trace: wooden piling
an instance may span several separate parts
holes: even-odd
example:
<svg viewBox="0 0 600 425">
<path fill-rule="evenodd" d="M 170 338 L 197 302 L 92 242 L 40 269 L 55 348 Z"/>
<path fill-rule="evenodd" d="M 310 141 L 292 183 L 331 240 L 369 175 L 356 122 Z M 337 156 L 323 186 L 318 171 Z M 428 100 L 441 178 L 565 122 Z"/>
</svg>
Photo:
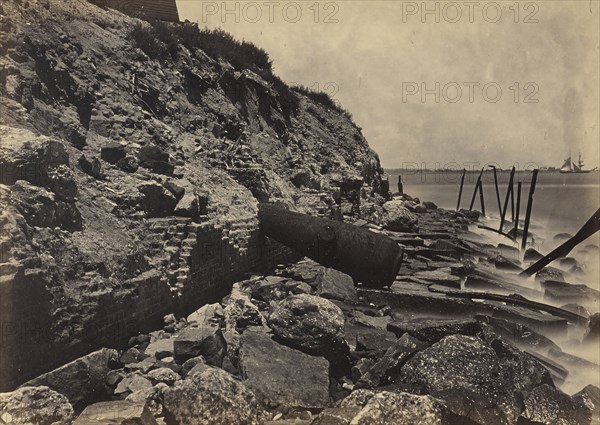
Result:
<svg viewBox="0 0 600 425">
<path fill-rule="evenodd" d="M 513 166 L 510 174 L 508 186 L 503 208 L 501 212 L 501 219 L 500 224 L 499 231 L 502 232 L 506 216 L 507 208 L 508 208 L 508 204 L 513 188 L 513 183 L 515 172 L 515 167 Z"/>
<path fill-rule="evenodd" d="M 496 194 L 498 207 L 499 211 L 499 214 L 501 214 L 501 204 L 499 188 L 497 175 L 497 171 L 496 167 L 492 165 L 493 166 L 489 166 L 493 169 L 495 188 Z"/>
<path fill-rule="evenodd" d="M 479 186 L 479 184 L 481 180 L 483 172 L 484 172 L 484 168 L 483 167 L 480 173 L 476 182 L 475 187 L 471 201 L 469 209 L 471 211 L 474 205 L 474 204 Z"/>
<path fill-rule="evenodd" d="M 528 235 L 528 232 L 530 221 L 533 203 L 533 198 L 537 181 L 537 177 L 539 170 L 534 168 L 530 187 L 527 206 L 525 218 L 521 248 L 523 251 L 526 247 Z"/>
<path fill-rule="evenodd" d="M 478 185 L 479 189 L 480 199 L 481 209 L 482 215 L 485 216 L 486 214 L 485 210 L 484 197 L 483 190 L 483 186 L 481 181 L 480 180 Z"/>
<path fill-rule="evenodd" d="M 519 274 L 522 276 L 530 276 L 535 273 L 536 273 L 551 262 L 557 259 L 565 256 L 576 246 L 600 230 L 600 208 L 595 213 L 581 228 L 577 233 L 577 234 L 562 244 L 550 253 Z M 526 225 L 529 223 L 526 219 Z M 525 234 L 523 239 L 525 242 Z"/>
<path fill-rule="evenodd" d="M 463 169 L 463 171 L 461 179 L 459 192 L 458 197 L 456 210 L 458 211 L 460 209 L 460 205 L 462 194 L 464 182 L 466 171 L 466 169 Z"/>
<path fill-rule="evenodd" d="M 517 184 L 517 192 L 516 209 L 514 222 L 513 235 L 513 240 L 517 241 L 518 235 L 519 218 L 520 212 L 520 203 L 522 186 L 522 182 L 520 180 Z"/>
<path fill-rule="evenodd" d="M 515 219 L 515 209 L 514 190 L 514 179 L 511 183 L 510 191 L 511 211 L 511 219 L 513 223 Z"/>
</svg>

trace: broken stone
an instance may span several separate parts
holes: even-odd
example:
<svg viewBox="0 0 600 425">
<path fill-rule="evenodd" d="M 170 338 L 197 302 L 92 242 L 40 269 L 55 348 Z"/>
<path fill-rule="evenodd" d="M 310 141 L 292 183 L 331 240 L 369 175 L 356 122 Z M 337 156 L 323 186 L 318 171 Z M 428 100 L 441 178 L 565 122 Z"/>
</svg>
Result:
<svg viewBox="0 0 600 425">
<path fill-rule="evenodd" d="M 116 162 L 116 166 L 120 169 L 124 171 L 129 173 L 133 173 L 137 171 L 138 169 L 138 163 L 136 159 L 133 157 L 128 155 Z"/>
<path fill-rule="evenodd" d="M 253 283 L 252 290 L 252 297 L 258 300 L 266 302 L 279 301 L 284 299 L 291 295 L 305 293 L 311 293 L 311 286 L 304 282 L 276 276 L 266 276 L 266 277 Z"/>
<path fill-rule="evenodd" d="M 66 396 L 72 404 L 84 403 L 87 400 L 110 395 L 112 389 L 107 386 L 106 379 L 107 374 L 111 371 L 111 365 L 118 357 L 118 352 L 113 349 L 103 348 L 73 361 L 29 381 L 21 386 L 46 386 Z"/>
<path fill-rule="evenodd" d="M 126 150 L 125 146 L 115 142 L 111 142 L 101 148 L 101 152 L 100 155 L 101 159 L 112 164 L 116 164 L 120 159 L 125 158 L 126 154 Z"/>
<path fill-rule="evenodd" d="M 521 416 L 522 417 L 537 424 L 553 425 L 558 424 L 590 424 L 591 420 L 591 412 L 588 406 L 580 399 L 572 397 L 549 385 L 545 384 L 533 389 L 524 400 L 525 408 Z"/>
<path fill-rule="evenodd" d="M 451 335 L 414 355 L 402 368 L 400 376 L 401 382 L 417 390 L 422 390 L 433 396 L 445 400 L 450 410 L 460 416 L 464 416 L 478 423 L 515 423 L 521 411 L 520 403 L 516 395 L 514 380 L 514 370 L 504 367 L 497 356 L 495 351 L 478 338 L 464 335 Z"/>
<path fill-rule="evenodd" d="M 555 349 L 559 349 L 559 347 L 550 339 L 536 332 L 524 325 L 500 318 L 482 315 L 479 315 L 475 318 L 490 325 L 498 335 L 510 342 L 518 347 L 526 347 L 540 350 Z"/>
<path fill-rule="evenodd" d="M 170 386 L 171 385 L 180 379 L 180 375 L 170 369 L 165 367 L 160 367 L 162 368 L 155 369 L 146 374 L 146 377 L 155 385 L 158 383 L 164 383 Z"/>
<path fill-rule="evenodd" d="M 174 351 L 175 357 L 179 362 L 202 355 L 206 360 L 208 364 L 220 366 L 224 352 L 224 343 L 221 331 L 218 326 L 206 326 L 199 328 L 185 328 L 176 338 L 174 342 Z"/>
<path fill-rule="evenodd" d="M 163 415 L 162 396 L 164 390 L 169 386 L 163 383 L 159 383 L 151 388 L 140 390 L 130 394 L 126 397 L 125 401 L 145 404 L 154 417 Z"/>
<path fill-rule="evenodd" d="M 406 333 L 419 340 L 432 343 L 438 341 L 447 336 L 457 334 L 474 336 L 480 331 L 480 327 L 477 321 L 473 320 L 449 319 L 420 317 L 418 318 L 392 321 L 388 326 L 387 329 L 392 332 L 399 338 Z"/>
<path fill-rule="evenodd" d="M 173 356 L 174 352 L 174 345 L 175 337 L 170 337 L 172 338 L 160 339 L 155 341 L 149 344 L 146 348 L 144 352 L 147 356 L 152 356 L 158 359 L 162 359 L 168 357 Z"/>
<path fill-rule="evenodd" d="M 244 425 L 261 423 L 265 416 L 254 395 L 243 383 L 235 379 L 229 374 L 222 370 L 205 366 L 201 371 L 191 374 L 188 378 L 179 381 L 172 387 L 163 391 L 164 407 L 177 423 L 200 425 L 227 424 L 232 425 Z"/>
<path fill-rule="evenodd" d="M 386 330 L 388 325 L 392 319 L 390 316 L 386 316 L 380 317 L 370 316 L 360 311 L 357 310 L 353 312 L 354 322 L 363 326 L 381 330 Z"/>
<path fill-rule="evenodd" d="M 329 360 L 333 367 L 338 366 L 343 367 L 349 350 L 344 337 L 344 317 L 341 309 L 330 301 L 320 297 L 304 294 L 291 296 L 276 304 L 268 319 L 269 324 L 277 339 L 292 347 L 313 355 L 323 356 Z"/>
<path fill-rule="evenodd" d="M 94 157 L 90 159 L 86 158 L 83 154 L 78 160 L 78 164 L 82 171 L 87 174 L 99 180 L 104 179 L 104 175 L 102 169 L 101 163 L 98 159 Z"/>
<path fill-rule="evenodd" d="M 154 145 L 147 145 L 140 148 L 138 156 L 139 165 L 145 168 L 147 168 L 158 174 L 173 175 L 174 167 L 170 162 L 170 156 L 160 148 Z"/>
<path fill-rule="evenodd" d="M 157 425 L 157 422 L 145 403 L 140 402 L 122 401 L 110 401 L 106 402 L 100 402 L 87 406 L 78 418 L 74 421 L 73 425 L 145 425 Z"/>
<path fill-rule="evenodd" d="M 321 297 L 355 303 L 358 301 L 353 279 L 347 275 L 334 269 L 323 267 L 316 280 L 317 288 L 317 292 Z"/>
<path fill-rule="evenodd" d="M 138 190 L 144 195 L 142 207 L 146 212 L 148 217 L 162 217 L 172 215 L 177 202 L 174 196 L 161 185 L 154 182 L 145 183 L 138 186 Z"/>
<path fill-rule="evenodd" d="M 45 386 L 25 386 L 11 392 L 0 393 L 0 423 L 5 424 L 37 424 L 70 425 L 74 415 L 73 409 L 67 397 Z"/>
<path fill-rule="evenodd" d="M 138 372 L 134 372 L 125 376 L 118 384 L 114 392 L 115 395 L 127 395 L 134 392 L 150 388 L 152 387 L 152 383 Z"/>
<path fill-rule="evenodd" d="M 372 387 L 394 383 L 403 365 L 418 351 L 426 347 L 428 345 L 412 337 L 406 332 L 388 349 L 382 359 L 377 362 L 360 378 L 359 383 Z"/>
<path fill-rule="evenodd" d="M 329 364 L 326 359 L 309 355 L 297 350 L 278 344 L 267 333 L 248 330 L 242 334 L 239 355 L 239 368 L 244 382 L 256 395 L 259 401 L 266 405 L 276 406 L 280 404 L 288 407 L 301 408 L 323 408 L 329 404 Z"/>
<path fill-rule="evenodd" d="M 223 317 L 223 309 L 219 303 L 215 303 L 209 304 L 203 306 L 194 312 L 187 316 L 187 323 L 195 323 L 201 327 L 209 325 L 215 318 L 219 319 Z"/>
<path fill-rule="evenodd" d="M 527 249 L 524 254 L 524 261 L 529 262 L 535 262 L 543 258 L 543 255 L 533 248 L 527 248 Z"/>
<path fill-rule="evenodd" d="M 573 395 L 573 399 L 583 402 L 590 410 L 592 414 L 593 425 L 596 425 L 596 423 L 600 422 L 600 388 L 593 385 L 588 385 L 577 393 Z"/>
<path fill-rule="evenodd" d="M 600 313 L 596 313 L 590 317 L 587 325 L 587 329 L 584 337 L 583 342 L 588 343 L 593 343 L 597 344 L 600 339 Z"/>
<path fill-rule="evenodd" d="M 418 218 L 403 205 L 402 201 L 394 200 L 386 202 L 383 206 L 384 213 L 381 224 L 386 230 L 401 232 L 414 232 L 418 230 Z"/>
<path fill-rule="evenodd" d="M 265 321 L 257 306 L 251 301 L 249 295 L 240 289 L 239 283 L 234 284 L 223 311 L 223 314 L 225 319 L 226 329 L 231 330 L 240 331 L 249 326 L 264 326 Z"/>
<path fill-rule="evenodd" d="M 341 403 L 347 409 L 353 407 L 361 409 L 347 424 L 358 425 L 386 424 L 395 425 L 453 425 L 460 424 L 471 425 L 470 421 L 463 418 L 458 417 L 449 410 L 444 402 L 429 395 L 417 395 L 404 392 L 391 392 L 387 391 L 377 392 L 362 392 L 366 390 L 357 390 Z"/>
<path fill-rule="evenodd" d="M 560 281 L 565 282 L 564 274 L 559 270 L 548 266 L 543 268 L 543 269 L 536 273 L 535 278 L 538 282 L 539 281 L 543 282 L 547 280 Z"/>
</svg>

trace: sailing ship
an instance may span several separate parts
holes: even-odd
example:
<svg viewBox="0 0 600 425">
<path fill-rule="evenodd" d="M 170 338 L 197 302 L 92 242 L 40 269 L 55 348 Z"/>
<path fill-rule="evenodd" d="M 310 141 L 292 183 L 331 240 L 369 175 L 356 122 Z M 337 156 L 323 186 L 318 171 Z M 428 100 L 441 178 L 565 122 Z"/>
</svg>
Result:
<svg viewBox="0 0 600 425">
<path fill-rule="evenodd" d="M 584 170 L 583 167 L 584 165 L 581 156 L 581 151 L 579 154 L 578 162 L 576 163 L 572 161 L 570 151 L 569 156 L 565 161 L 561 168 L 559 170 L 560 173 L 588 173 L 592 171 L 596 170 L 597 167 L 592 170 Z"/>
</svg>

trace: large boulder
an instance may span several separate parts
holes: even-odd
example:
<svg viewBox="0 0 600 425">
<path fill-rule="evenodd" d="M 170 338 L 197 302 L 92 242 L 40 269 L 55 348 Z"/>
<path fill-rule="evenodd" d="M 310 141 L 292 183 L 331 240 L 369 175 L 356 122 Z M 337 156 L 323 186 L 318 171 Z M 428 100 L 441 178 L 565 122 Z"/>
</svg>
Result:
<svg viewBox="0 0 600 425">
<path fill-rule="evenodd" d="M 514 424 L 522 410 L 518 395 L 518 388 L 514 381 L 515 370 L 508 367 L 500 361 L 494 349 L 477 337 L 461 335 L 451 335 L 414 355 L 401 370 L 400 381 L 413 391 L 421 391 L 444 400 L 452 411 L 458 415 L 467 417 L 476 422 L 483 424 Z"/>
<path fill-rule="evenodd" d="M 252 392 L 242 383 L 223 370 L 205 366 L 196 372 L 191 372 L 188 378 L 179 381 L 172 387 L 164 391 L 163 399 L 164 407 L 168 416 L 181 424 L 208 425 L 220 424 L 237 425 L 252 425 L 261 423 L 264 418 L 264 413 Z"/>
<path fill-rule="evenodd" d="M 159 174 L 171 175 L 174 171 L 174 167 L 170 162 L 170 155 L 157 146 L 153 145 L 147 145 L 140 148 L 138 156 L 139 165 L 152 171 Z"/>
<path fill-rule="evenodd" d="M 297 350 L 278 344 L 267 333 L 248 330 L 241 335 L 241 347 L 239 353 L 239 368 L 244 382 L 256 395 L 263 404 L 275 407 L 280 404 L 288 407 L 314 409 L 326 407 L 329 403 L 329 364 L 326 359 L 309 355 Z"/>
<path fill-rule="evenodd" d="M 352 277 L 334 269 L 323 267 L 316 280 L 317 288 L 317 292 L 321 297 L 355 303 L 359 301 Z"/>
<path fill-rule="evenodd" d="M 225 345 L 221 331 L 218 326 L 210 325 L 197 328 L 193 327 L 184 329 L 177 337 L 174 342 L 174 351 L 175 357 L 178 361 L 182 362 L 201 355 L 205 358 L 207 363 L 213 365 L 220 366 L 224 353 Z"/>
<path fill-rule="evenodd" d="M 118 401 L 109 401 L 107 402 L 100 402 L 87 406 L 77 419 L 74 421 L 73 425 L 157 425 L 156 420 L 144 402 Z"/>
<path fill-rule="evenodd" d="M 146 213 L 148 217 L 162 217 L 172 215 L 177 203 L 176 198 L 163 186 L 154 182 L 150 182 L 148 183 L 144 183 L 138 186 L 138 190 L 143 194 L 142 203 L 141 207 Z"/>
<path fill-rule="evenodd" d="M 532 390 L 524 400 L 525 408 L 521 416 L 535 424 L 556 425 L 587 425 L 591 423 L 592 415 L 590 408 L 580 398 L 572 397 L 549 385 L 545 384 Z"/>
<path fill-rule="evenodd" d="M 311 288 L 307 283 L 283 277 L 275 276 L 267 276 L 252 283 L 252 297 L 258 300 L 266 302 L 276 301 L 280 301 L 291 295 L 295 295 L 303 293 L 311 293 Z"/>
<path fill-rule="evenodd" d="M 577 399 L 584 403 L 588 407 L 592 413 L 592 420 L 594 425 L 600 424 L 600 388 L 593 385 L 588 385 L 577 393 L 573 395 L 573 398 Z"/>
<path fill-rule="evenodd" d="M 395 392 L 383 391 L 376 393 L 364 392 L 355 397 L 350 397 L 343 401 L 342 405 L 346 408 L 357 407 L 361 409 L 348 423 L 354 425 L 439 425 L 472 424 L 465 418 L 459 418 L 448 409 L 443 401 L 428 395 L 417 395 L 404 392 Z"/>
<path fill-rule="evenodd" d="M 343 368 L 347 366 L 346 362 L 349 349 L 344 336 L 344 316 L 342 310 L 330 301 L 316 296 L 305 294 L 291 296 L 276 304 L 268 319 L 269 325 L 278 340 L 292 347 L 313 355 L 323 356 L 329 360 L 333 369 Z"/>
<path fill-rule="evenodd" d="M 232 331 L 240 331 L 249 326 L 264 326 L 265 320 L 258 308 L 251 300 L 249 294 L 241 289 L 239 283 L 233 285 L 231 293 L 228 298 L 223 311 L 226 328 Z"/>
<path fill-rule="evenodd" d="M 109 143 L 101 147 L 100 151 L 100 155 L 101 159 L 111 164 L 115 164 L 126 156 L 126 146 L 116 142 L 109 142 Z"/>
<path fill-rule="evenodd" d="M 403 205 L 403 201 L 395 200 L 384 203 L 383 208 L 383 214 L 381 224 L 386 230 L 401 232 L 414 232 L 418 230 L 418 218 Z"/>
<path fill-rule="evenodd" d="M 106 376 L 111 370 L 118 357 L 118 352 L 113 349 L 104 348 L 77 359 L 58 368 L 44 374 L 25 383 L 22 387 L 29 386 L 46 386 L 66 396 L 72 404 L 84 403 L 89 400 L 100 399 L 109 396 L 112 392 L 110 387 L 106 383 Z"/>
<path fill-rule="evenodd" d="M 0 423 L 10 425 L 44 424 L 59 425 L 70 425 L 74 414 L 73 408 L 65 396 L 56 392 L 45 386 L 40 386 L 36 387 L 26 386 L 9 393 L 0 393 Z"/>
</svg>

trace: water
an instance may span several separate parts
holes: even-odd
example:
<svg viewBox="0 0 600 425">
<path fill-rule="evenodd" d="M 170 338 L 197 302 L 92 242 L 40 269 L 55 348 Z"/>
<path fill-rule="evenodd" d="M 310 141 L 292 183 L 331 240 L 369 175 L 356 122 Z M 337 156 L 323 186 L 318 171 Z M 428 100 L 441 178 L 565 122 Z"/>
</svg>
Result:
<svg viewBox="0 0 600 425">
<path fill-rule="evenodd" d="M 544 255 L 562 243 L 553 237 L 559 233 L 575 234 L 580 228 L 600 207 L 600 172 L 596 171 L 586 174 L 562 174 L 555 171 L 540 171 L 538 175 L 531 217 L 530 231 L 535 234 L 534 247 Z M 389 177 L 391 190 L 396 191 L 399 173 L 403 178 L 404 192 L 417 197 L 422 201 L 429 200 L 446 209 L 455 209 L 457 201 L 462 171 L 425 171 L 411 170 L 387 170 Z M 600 289 L 599 254 L 597 250 L 584 248 L 589 244 L 600 245 L 600 234 L 596 233 L 573 250 L 570 255 L 585 264 L 586 275 L 573 279 L 596 289 Z M 487 215 L 493 224 L 500 218 L 492 170 L 486 170 L 482 177 L 485 206 Z M 522 228 L 526 209 L 532 173 L 531 171 L 518 171 L 515 175 L 515 204 L 517 187 L 516 182 L 521 181 L 522 187 L 520 213 L 520 228 Z M 468 208 L 471 201 L 479 171 L 466 173 L 461 203 L 461 208 Z M 504 203 L 510 171 L 498 171 L 501 205 Z M 478 194 L 475 200 L 474 209 L 480 210 L 480 202 Z M 507 219 L 511 218 L 509 201 Z"/>
</svg>

